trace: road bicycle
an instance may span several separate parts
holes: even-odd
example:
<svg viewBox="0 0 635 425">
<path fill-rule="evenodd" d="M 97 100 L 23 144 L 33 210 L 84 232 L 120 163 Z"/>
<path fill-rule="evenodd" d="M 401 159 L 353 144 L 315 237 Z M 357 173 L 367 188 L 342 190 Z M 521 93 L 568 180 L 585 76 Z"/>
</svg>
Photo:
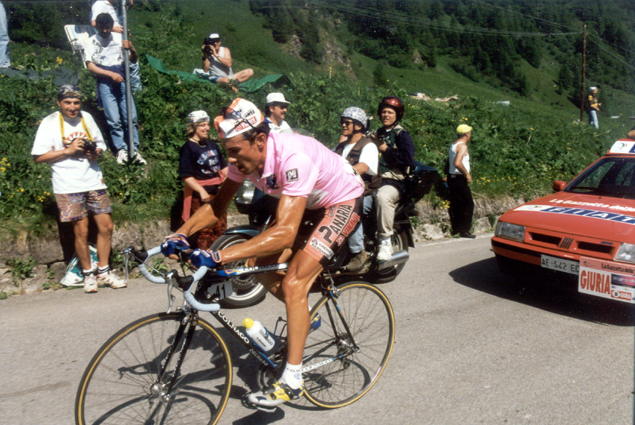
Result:
<svg viewBox="0 0 635 425">
<path fill-rule="evenodd" d="M 208 312 L 259 362 L 258 383 L 262 389 L 280 377 L 286 361 L 286 323 L 280 318 L 275 331 L 276 344 L 270 352 L 266 352 L 249 338 L 244 329 L 236 325 L 222 312 L 218 301 L 232 294 L 230 277 L 286 270 L 288 263 L 226 270 L 209 270 L 204 266 L 190 276 L 179 276 L 176 270 L 153 276 L 146 264 L 149 258 L 160 253 L 160 246 L 145 252 L 135 252 L 131 247 L 124 252 L 128 273 L 130 260 L 138 261 L 141 274 L 152 283 L 167 283 L 169 308 L 167 312 L 155 314 L 134 321 L 117 332 L 101 346 L 88 365 L 80 382 L 76 396 L 75 413 L 76 424 L 216 424 L 227 404 L 232 384 L 232 362 L 226 342 L 217 330 L 198 313 Z M 302 370 L 306 399 L 317 406 L 330 409 L 349 405 L 365 395 L 381 376 L 390 357 L 394 343 L 395 321 L 391 304 L 382 291 L 364 281 L 352 282 L 336 287 L 327 268 L 315 282 L 323 295 L 311 309 L 311 328 L 305 346 Z M 181 289 L 184 295 L 184 303 L 173 312 L 173 287 Z"/>
</svg>

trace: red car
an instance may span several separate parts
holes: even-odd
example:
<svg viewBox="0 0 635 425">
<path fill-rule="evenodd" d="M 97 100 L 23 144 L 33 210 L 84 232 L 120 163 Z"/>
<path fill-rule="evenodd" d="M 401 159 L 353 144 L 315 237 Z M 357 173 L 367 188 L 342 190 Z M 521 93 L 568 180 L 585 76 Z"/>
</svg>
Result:
<svg viewBox="0 0 635 425">
<path fill-rule="evenodd" d="M 537 199 L 510 210 L 500 217 L 491 242 L 501 271 L 506 274 L 529 276 L 537 272 L 566 277 L 577 282 L 579 292 L 620 301 L 635 303 L 635 140 L 618 140 L 611 148 L 607 154 L 594 162 L 569 183 L 557 181 L 553 184 L 554 194 Z"/>
</svg>

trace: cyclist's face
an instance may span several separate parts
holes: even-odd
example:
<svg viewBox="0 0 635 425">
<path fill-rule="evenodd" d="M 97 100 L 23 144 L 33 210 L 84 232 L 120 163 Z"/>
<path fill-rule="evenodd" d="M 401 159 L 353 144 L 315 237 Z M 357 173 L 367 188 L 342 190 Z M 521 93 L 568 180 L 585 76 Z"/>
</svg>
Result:
<svg viewBox="0 0 635 425">
<path fill-rule="evenodd" d="M 62 115 L 67 118 L 77 118 L 79 114 L 81 107 L 81 100 L 77 98 L 68 98 L 58 101 L 57 103 L 60 108 Z"/>
<path fill-rule="evenodd" d="M 382 124 L 386 127 L 392 126 L 396 122 L 397 116 L 396 111 L 389 107 L 385 107 L 381 112 L 380 117 Z"/>
<path fill-rule="evenodd" d="M 223 146 L 227 152 L 228 156 L 228 163 L 234 165 L 241 174 L 248 175 L 257 170 L 262 175 L 266 154 L 266 148 L 267 136 L 263 133 L 259 133 L 252 143 L 241 134 L 222 141 Z"/>
</svg>

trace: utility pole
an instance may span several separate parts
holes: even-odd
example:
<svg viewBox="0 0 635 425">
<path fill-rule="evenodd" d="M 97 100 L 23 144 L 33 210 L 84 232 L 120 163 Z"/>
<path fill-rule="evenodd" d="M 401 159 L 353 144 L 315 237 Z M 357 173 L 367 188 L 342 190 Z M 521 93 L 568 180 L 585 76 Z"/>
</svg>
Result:
<svg viewBox="0 0 635 425">
<path fill-rule="evenodd" d="M 582 64 L 581 87 L 581 94 L 580 117 L 580 121 L 583 122 L 584 115 L 585 95 L 585 87 L 586 51 L 587 27 L 585 23 L 583 34 L 583 50 Z"/>
<path fill-rule="evenodd" d="M 129 58 L 129 51 L 126 50 L 124 54 L 124 67 L 125 79 L 126 101 L 128 132 L 128 161 L 132 161 L 135 153 L 133 133 L 132 110 L 132 95 L 130 79 Z M 127 0 L 123 0 L 120 2 L 121 6 L 121 14 L 123 21 L 123 29 L 122 40 L 128 40 L 127 18 L 126 7 Z"/>
</svg>

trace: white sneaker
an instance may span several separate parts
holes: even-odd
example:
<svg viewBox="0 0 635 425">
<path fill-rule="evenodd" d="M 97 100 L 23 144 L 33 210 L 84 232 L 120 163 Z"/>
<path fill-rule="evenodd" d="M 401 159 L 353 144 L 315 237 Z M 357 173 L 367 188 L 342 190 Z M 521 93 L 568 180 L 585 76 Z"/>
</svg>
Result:
<svg viewBox="0 0 635 425">
<path fill-rule="evenodd" d="M 123 164 L 128 161 L 128 151 L 127 153 L 126 149 L 120 149 L 118 152 L 116 161 L 117 161 L 118 164 Z"/>
<path fill-rule="evenodd" d="M 377 255 L 377 260 L 381 262 L 389 260 L 392 256 L 393 252 L 392 246 L 390 238 L 383 239 L 382 237 L 381 242 L 379 247 L 379 251 Z"/>
<path fill-rule="evenodd" d="M 109 273 L 99 274 L 97 276 L 97 282 L 104 285 L 108 285 L 114 289 L 118 289 L 128 287 L 125 281 L 117 276 L 116 274 L 111 271 Z"/>
<path fill-rule="evenodd" d="M 144 159 L 139 153 L 137 150 L 135 153 L 135 160 L 136 160 L 142 164 L 147 164 L 147 163 Z"/>
<path fill-rule="evenodd" d="M 87 293 L 96 293 L 98 289 L 98 284 L 94 274 L 90 274 L 90 275 L 84 277 L 84 291 Z"/>
</svg>

